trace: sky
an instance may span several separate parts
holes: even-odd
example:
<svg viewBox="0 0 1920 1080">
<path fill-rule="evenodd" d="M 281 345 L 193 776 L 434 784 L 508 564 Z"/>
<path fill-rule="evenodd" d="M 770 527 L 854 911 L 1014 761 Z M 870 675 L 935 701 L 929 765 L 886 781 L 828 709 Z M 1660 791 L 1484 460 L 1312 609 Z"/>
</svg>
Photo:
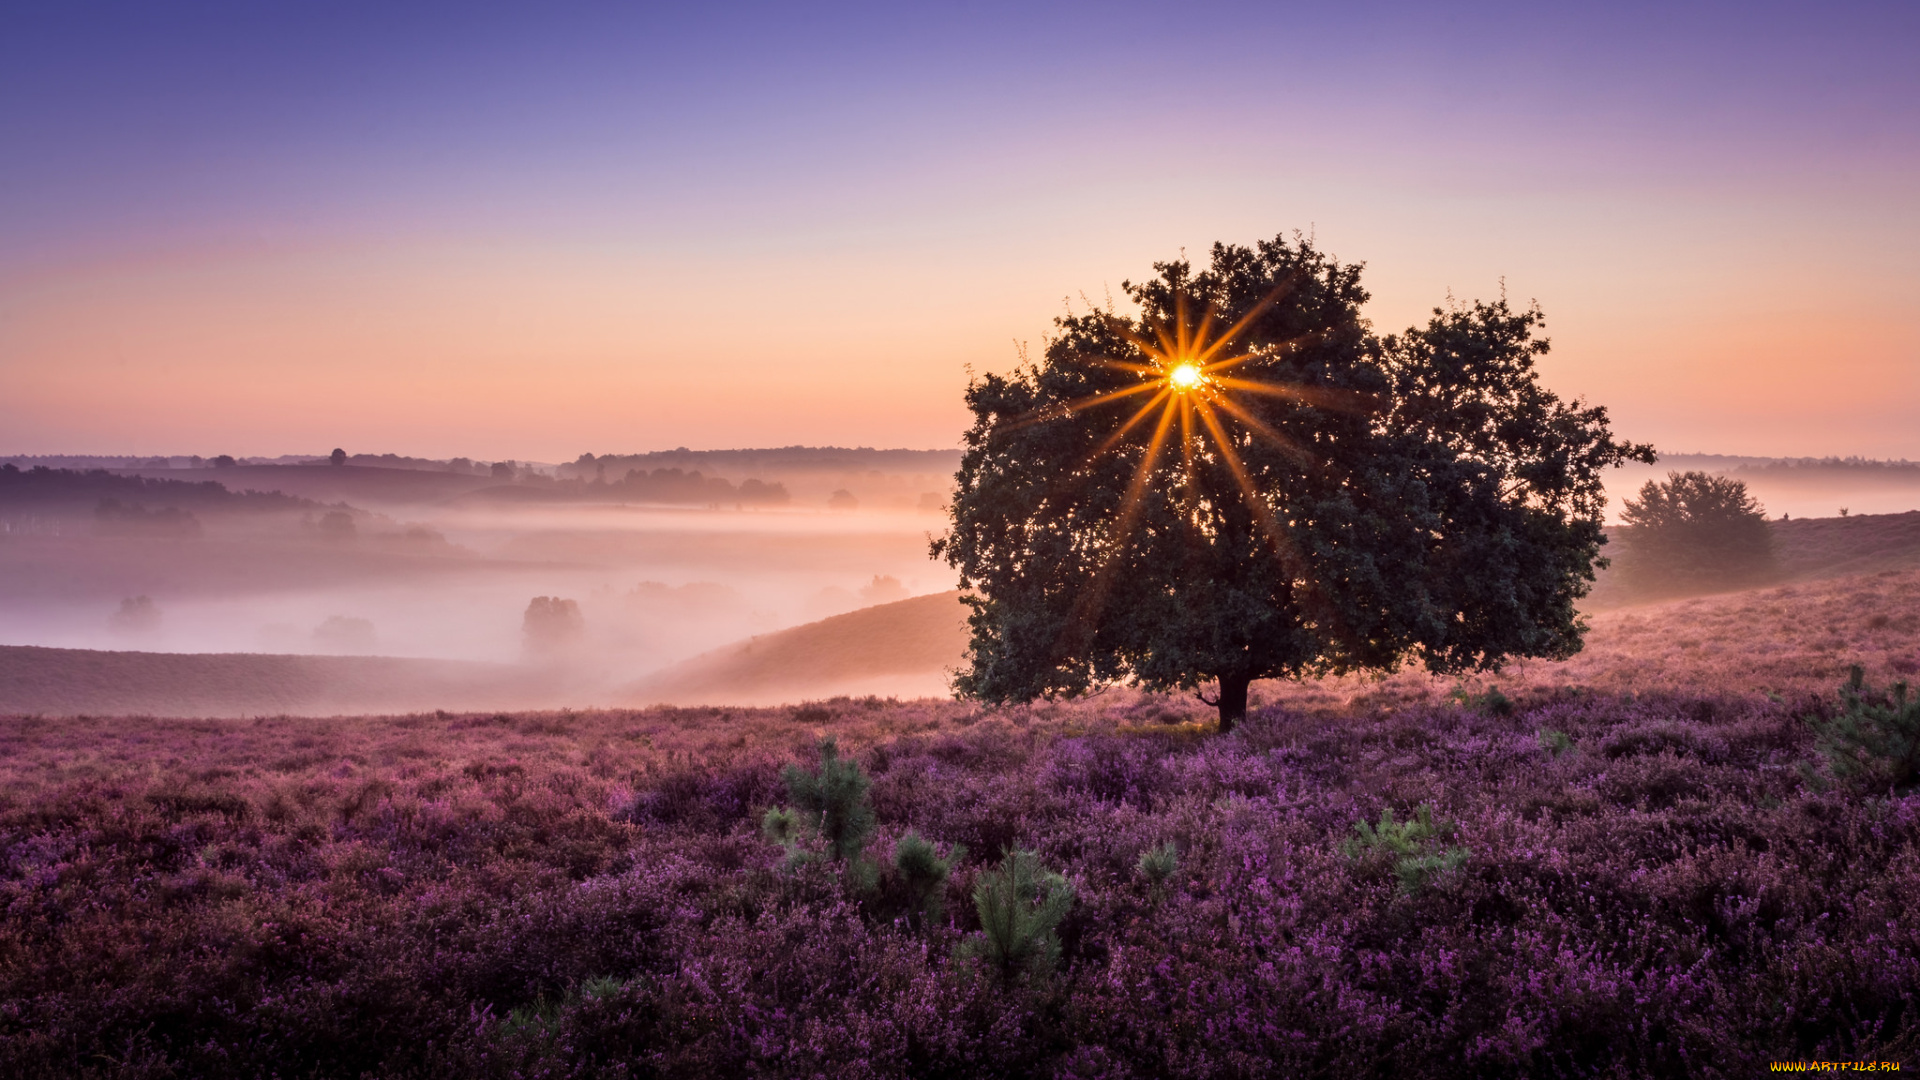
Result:
<svg viewBox="0 0 1920 1080">
<path fill-rule="evenodd" d="M 1554 343 L 1542 379 L 1558 393 L 1609 406 L 1618 434 L 1674 452 L 1920 458 L 1920 9 L 1912 4 L 787 4 L 86 3 L 9 0 L 0 19 L 0 453 L 268 455 L 330 450 L 556 461 L 591 453 L 802 444 L 951 447 L 965 428 L 968 373 L 1007 369 L 1068 309 L 1100 302 L 1160 260 L 1300 230 L 1363 273 L 1377 330 L 1404 329 L 1450 297 L 1537 299 Z"/>
</svg>

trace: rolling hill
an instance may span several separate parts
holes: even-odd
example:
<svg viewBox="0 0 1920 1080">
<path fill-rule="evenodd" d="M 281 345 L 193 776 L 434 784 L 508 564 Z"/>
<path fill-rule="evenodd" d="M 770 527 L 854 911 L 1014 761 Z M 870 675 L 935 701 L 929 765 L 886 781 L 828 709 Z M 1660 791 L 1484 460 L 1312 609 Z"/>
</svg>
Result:
<svg viewBox="0 0 1920 1080">
<path fill-rule="evenodd" d="M 756 704 L 844 694 L 877 694 L 907 697 L 947 694 L 947 673 L 962 661 L 967 641 L 966 610 L 954 590 L 876 606 L 752 638 L 688 660 L 630 686 L 619 696 L 641 702 Z"/>
</svg>

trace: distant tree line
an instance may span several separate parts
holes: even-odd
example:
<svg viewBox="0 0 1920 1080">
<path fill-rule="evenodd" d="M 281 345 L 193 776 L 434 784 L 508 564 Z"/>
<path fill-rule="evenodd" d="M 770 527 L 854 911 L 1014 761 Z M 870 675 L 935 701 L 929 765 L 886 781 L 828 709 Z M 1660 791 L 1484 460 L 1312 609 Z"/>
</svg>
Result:
<svg viewBox="0 0 1920 1080">
<path fill-rule="evenodd" d="M 97 511 L 103 500 L 114 500 L 129 509 L 145 503 L 188 509 L 263 510 L 312 509 L 321 505 L 310 500 L 275 492 L 233 491 L 216 481 L 196 482 L 133 476 L 120 476 L 102 469 L 81 471 L 37 466 L 23 470 L 12 464 L 0 465 L 0 506 L 42 508 L 94 504 Z M 107 511 L 108 516 L 126 511 Z"/>
<path fill-rule="evenodd" d="M 785 505 L 791 496 L 783 484 L 748 478 L 736 484 L 722 477 L 708 476 L 697 470 L 689 472 L 676 468 L 648 470 L 630 469 L 616 479 L 599 470 L 591 479 L 572 478 L 546 482 L 559 491 L 585 499 L 701 505 L 724 504 L 766 506 Z"/>
<path fill-rule="evenodd" d="M 95 532 L 101 535 L 121 536 L 193 538 L 202 535 L 202 525 L 192 512 L 171 506 L 151 511 L 141 504 L 125 505 L 109 497 L 100 501 L 95 510 Z"/>
<path fill-rule="evenodd" d="M 590 479 L 597 475 L 617 475 L 628 469 L 652 470 L 674 468 L 766 473 L 782 471 L 815 472 L 953 473 L 961 458 L 958 450 L 926 450 L 790 446 L 777 448 L 712 450 L 679 449 L 632 454 L 582 454 L 575 461 L 559 466 L 560 476 Z"/>
</svg>

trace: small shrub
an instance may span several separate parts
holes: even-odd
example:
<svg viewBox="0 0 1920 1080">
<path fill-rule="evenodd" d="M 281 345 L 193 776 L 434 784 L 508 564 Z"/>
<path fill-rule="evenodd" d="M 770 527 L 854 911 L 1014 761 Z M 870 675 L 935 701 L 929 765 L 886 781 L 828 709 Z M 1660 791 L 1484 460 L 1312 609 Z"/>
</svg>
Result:
<svg viewBox="0 0 1920 1080">
<path fill-rule="evenodd" d="M 1717 760 L 1725 756 L 1726 748 L 1723 741 L 1701 730 L 1699 723 L 1690 724 L 1677 721 L 1657 721 L 1625 725 L 1607 737 L 1601 742 L 1600 755 L 1610 760 L 1667 754 L 1707 761 Z"/>
<path fill-rule="evenodd" d="M 1665 482 L 1647 481 L 1636 499 L 1625 499 L 1622 518 L 1629 528 L 1621 567 L 1626 578 L 1645 590 L 1660 592 L 1691 591 L 1755 583 L 1771 575 L 1776 565 L 1772 535 L 1763 510 L 1740 480 L 1697 471 L 1671 472 Z"/>
<path fill-rule="evenodd" d="M 1556 759 L 1570 753 L 1576 752 L 1577 748 L 1570 736 L 1564 732 L 1552 729 L 1541 729 L 1537 734 L 1539 745 L 1551 757 Z"/>
<path fill-rule="evenodd" d="M 1342 843 L 1343 853 L 1357 862 L 1388 862 L 1403 893 L 1412 895 L 1442 874 L 1464 864 L 1468 853 L 1462 848 L 1439 848 L 1438 844 L 1455 832 L 1452 822 L 1434 822 L 1431 804 L 1424 803 L 1416 808 L 1414 817 L 1404 822 L 1396 821 L 1391 808 L 1384 808 L 1377 825 L 1362 819 L 1354 825 L 1356 836 Z"/>
<path fill-rule="evenodd" d="M 1920 700 L 1910 700 L 1907 682 L 1895 682 L 1889 694 L 1882 694 L 1865 685 L 1863 668 L 1855 664 L 1840 691 L 1841 711 L 1831 719 L 1805 718 L 1814 730 L 1816 749 L 1823 755 L 1833 775 L 1843 783 L 1866 789 L 1908 790 L 1920 782 Z"/>
<path fill-rule="evenodd" d="M 1462 706 L 1482 713 L 1489 716 L 1504 717 L 1511 716 L 1515 711 L 1515 704 L 1496 687 L 1489 688 L 1484 692 L 1476 694 L 1463 685 L 1455 687 L 1448 697 Z"/>
<path fill-rule="evenodd" d="M 913 923 L 920 925 L 938 920 L 944 912 L 946 887 L 953 867 L 965 858 L 966 850 L 963 845 L 953 845 L 945 858 L 940 857 L 934 845 L 910 829 L 895 842 L 889 883 L 897 894 L 896 903 Z"/>
<path fill-rule="evenodd" d="M 1142 852 L 1136 864 L 1136 869 L 1148 883 L 1151 897 L 1157 902 L 1163 895 L 1166 882 L 1171 879 L 1178 869 L 1178 848 L 1170 841 Z"/>
<path fill-rule="evenodd" d="M 874 828 L 874 816 L 868 800 L 871 781 L 856 760 L 839 757 L 836 739 L 829 737 L 821 741 L 821 764 L 818 772 L 809 772 L 791 764 L 782 772 L 793 808 L 801 816 L 795 821 L 825 841 L 830 857 L 851 862 L 863 854 Z"/>
<path fill-rule="evenodd" d="M 1040 977 L 1051 972 L 1058 962 L 1060 947 L 1055 929 L 1075 901 L 1075 888 L 1063 876 L 1044 867 L 1035 853 L 1024 849 L 1008 850 L 998 868 L 981 873 L 971 894 L 983 931 L 962 945 L 961 956 L 978 956 L 995 973 L 1008 981 L 1023 971 Z"/>
</svg>

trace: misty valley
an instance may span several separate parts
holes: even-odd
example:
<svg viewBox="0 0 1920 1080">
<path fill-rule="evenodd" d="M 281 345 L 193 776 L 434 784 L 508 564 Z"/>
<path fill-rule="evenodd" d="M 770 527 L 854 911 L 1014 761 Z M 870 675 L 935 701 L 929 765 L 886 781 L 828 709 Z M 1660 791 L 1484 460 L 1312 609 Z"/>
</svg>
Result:
<svg viewBox="0 0 1920 1080">
<path fill-rule="evenodd" d="M 444 664 L 421 671 L 450 705 L 590 705 L 633 700 L 643 679 L 722 645 L 855 610 L 949 589 L 925 553 L 955 455 L 846 451 L 827 461 L 798 451 L 761 462 L 770 481 L 654 462 L 622 463 L 580 462 L 561 469 L 437 462 L 404 467 L 350 462 L 95 470 L 12 465 L 0 481 L 0 643 L 54 648 L 195 654 L 259 654 L 402 658 L 466 662 L 466 670 Z M 362 709 L 417 701 L 389 664 L 385 701 L 363 694 L 352 703 Z M 907 672 L 897 688 L 938 693 L 937 669 Z M 169 711 L 165 687 L 156 686 L 142 711 Z"/>
</svg>

